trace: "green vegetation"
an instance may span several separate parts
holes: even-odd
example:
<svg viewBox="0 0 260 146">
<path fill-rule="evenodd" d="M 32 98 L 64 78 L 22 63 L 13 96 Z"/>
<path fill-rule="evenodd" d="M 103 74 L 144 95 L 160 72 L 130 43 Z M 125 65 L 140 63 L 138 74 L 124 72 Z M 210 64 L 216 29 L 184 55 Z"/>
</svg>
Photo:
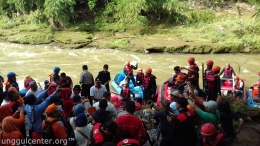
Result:
<svg viewBox="0 0 260 146">
<path fill-rule="evenodd" d="M 79 0 L 0 0 L 0 40 L 19 43 L 34 44 L 54 43 L 59 46 L 66 48 L 78 48 L 86 46 L 92 46 L 104 48 L 115 48 L 142 52 L 144 48 L 150 51 L 172 53 L 234 53 L 238 52 L 251 53 L 260 53 L 260 47 L 259 38 L 260 30 L 260 2 L 257 0 L 243 0 L 251 5 L 243 3 L 235 4 L 236 0 L 204 0 L 200 1 L 184 0 Z"/>
</svg>

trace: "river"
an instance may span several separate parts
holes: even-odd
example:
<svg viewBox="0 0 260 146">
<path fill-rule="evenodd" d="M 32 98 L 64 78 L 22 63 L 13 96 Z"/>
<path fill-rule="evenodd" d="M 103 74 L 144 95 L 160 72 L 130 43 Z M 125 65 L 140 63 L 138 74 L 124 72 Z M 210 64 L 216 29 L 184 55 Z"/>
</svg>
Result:
<svg viewBox="0 0 260 146">
<path fill-rule="evenodd" d="M 48 45 L 26 45 L 7 43 L 0 43 L 0 64 L 1 74 L 5 79 L 8 72 L 11 71 L 15 72 L 21 89 L 23 88 L 23 81 L 26 75 L 31 75 L 34 79 L 42 84 L 44 80 L 49 79 L 48 75 L 52 72 L 54 67 L 58 65 L 61 69 L 61 72 L 64 72 L 72 78 L 74 85 L 78 84 L 79 76 L 82 71 L 82 65 L 87 64 L 90 71 L 95 78 L 100 70 L 102 70 L 104 64 L 108 64 L 112 79 L 116 72 L 122 71 L 124 64 L 126 60 L 133 61 L 137 61 L 140 67 L 144 68 L 149 67 L 153 68 L 153 73 L 157 78 L 157 84 L 160 85 L 173 74 L 173 67 L 178 65 L 181 66 L 188 66 L 187 59 L 191 56 L 195 57 L 197 63 L 200 67 L 200 76 L 201 74 L 201 65 L 211 58 L 217 66 L 218 65 L 224 67 L 227 62 L 229 62 L 236 72 L 241 78 L 246 79 L 245 86 L 249 86 L 258 78 L 259 67 L 260 69 L 259 55 L 229 54 L 223 54 L 219 55 L 209 54 L 204 55 L 196 54 L 145 54 L 126 51 L 122 51 L 110 49 L 101 49 L 89 48 L 70 50 L 72 49 L 62 49 Z M 240 67 L 240 73 L 239 70 L 239 65 L 244 63 L 246 63 Z"/>
</svg>

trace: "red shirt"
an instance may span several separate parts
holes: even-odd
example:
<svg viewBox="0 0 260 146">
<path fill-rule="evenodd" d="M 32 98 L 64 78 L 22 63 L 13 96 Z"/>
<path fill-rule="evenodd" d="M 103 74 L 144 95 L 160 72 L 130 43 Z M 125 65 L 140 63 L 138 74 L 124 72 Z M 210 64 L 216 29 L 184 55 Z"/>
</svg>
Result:
<svg viewBox="0 0 260 146">
<path fill-rule="evenodd" d="M 141 136 L 145 134 L 145 133 L 142 122 L 141 120 L 133 115 L 129 114 L 124 115 L 120 116 L 119 116 L 117 120 L 116 121 L 116 122 L 118 126 L 117 133 L 123 133 L 121 132 L 126 130 L 129 131 L 132 136 L 134 136 L 135 139 L 138 140 L 138 136 Z"/>
<path fill-rule="evenodd" d="M 70 77 L 68 76 L 66 76 L 64 80 L 62 80 L 61 84 L 62 88 L 70 88 L 72 83 L 72 81 Z"/>
</svg>

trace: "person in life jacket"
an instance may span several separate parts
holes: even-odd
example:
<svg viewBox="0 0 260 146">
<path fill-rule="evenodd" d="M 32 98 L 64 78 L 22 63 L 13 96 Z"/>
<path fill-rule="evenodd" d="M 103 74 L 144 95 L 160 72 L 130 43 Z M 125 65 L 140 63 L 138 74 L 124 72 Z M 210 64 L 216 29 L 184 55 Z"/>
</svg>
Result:
<svg viewBox="0 0 260 146">
<path fill-rule="evenodd" d="M 168 82 L 168 86 L 172 86 L 175 85 L 176 81 L 176 78 L 180 75 L 182 75 L 182 78 L 183 76 L 185 80 L 186 76 L 186 73 L 182 73 L 181 70 L 180 66 L 175 66 L 174 69 L 175 74 L 173 75 L 172 80 Z M 165 83 L 167 83 L 166 81 Z"/>
<path fill-rule="evenodd" d="M 206 63 L 207 67 L 204 72 L 203 79 L 204 89 L 207 90 L 208 89 L 207 82 L 207 78 L 206 80 L 207 75 L 211 72 L 214 62 L 212 60 L 208 60 Z"/>
<path fill-rule="evenodd" d="M 96 146 L 102 146 L 104 143 L 109 142 L 115 142 L 115 135 L 117 130 L 117 126 L 116 122 L 112 121 L 108 121 L 102 124 L 100 123 L 95 123 L 91 132 L 90 137 L 91 141 L 91 145 Z"/>
<path fill-rule="evenodd" d="M 17 75 L 13 72 L 9 72 L 7 75 L 7 79 L 4 84 L 5 86 L 5 91 L 9 91 L 7 90 L 11 87 L 15 87 L 19 93 L 19 86 L 17 82 L 16 81 L 16 77 Z"/>
<path fill-rule="evenodd" d="M 47 92 L 48 97 L 49 96 L 56 91 L 56 89 L 60 86 L 61 82 L 61 79 L 59 75 L 55 75 L 53 79 L 53 83 L 52 81 L 49 86 L 49 90 Z"/>
<path fill-rule="evenodd" d="M 207 84 L 207 88 L 208 100 L 207 98 L 208 102 L 210 100 L 216 101 L 216 100 L 219 94 L 220 95 L 221 95 L 221 91 L 220 76 L 219 78 L 218 74 L 220 71 L 220 67 L 218 66 L 213 66 L 211 71 L 207 74 L 206 78 Z"/>
<path fill-rule="evenodd" d="M 124 86 L 121 91 L 120 96 L 121 94 L 122 98 L 121 100 L 125 101 L 130 100 L 130 92 L 131 92 L 129 87 L 129 83 L 127 81 L 126 83 L 125 81 Z"/>
<path fill-rule="evenodd" d="M 190 65 L 189 68 L 183 67 L 181 67 L 181 70 L 184 69 L 188 71 L 187 76 L 187 78 L 193 78 L 196 82 L 196 87 L 199 88 L 199 73 L 195 70 L 197 70 L 195 65 Z"/>
<path fill-rule="evenodd" d="M 53 81 L 54 77 L 54 76 L 59 75 L 59 73 L 61 69 L 58 67 L 54 67 L 53 72 L 52 74 L 49 74 L 50 78 L 50 82 L 53 82 L 54 80 Z"/>
<path fill-rule="evenodd" d="M 220 77 L 224 72 L 224 74 L 222 78 L 232 78 L 232 74 L 234 74 L 235 77 L 236 75 L 236 74 L 234 70 L 230 65 L 229 63 L 226 63 L 226 65 L 221 71 L 219 74 Z"/>
<path fill-rule="evenodd" d="M 144 86 L 143 95 L 144 105 L 146 106 L 147 101 L 150 100 L 155 97 L 157 85 L 156 84 L 156 78 L 152 73 L 152 69 L 150 68 L 146 68 L 145 73 L 146 73 L 144 79 L 143 88 Z"/>
<path fill-rule="evenodd" d="M 24 82 L 24 86 L 28 92 L 29 88 L 30 90 L 30 84 L 29 86 L 30 82 L 35 81 L 33 78 L 32 79 L 30 75 L 26 75 Z"/>
<path fill-rule="evenodd" d="M 241 80 L 240 80 L 239 76 L 235 76 L 234 79 L 235 84 L 234 82 L 235 85 L 234 86 L 235 91 L 234 89 L 234 94 L 235 98 L 239 97 L 240 99 L 243 94 L 244 90 L 244 82 Z"/>
<path fill-rule="evenodd" d="M 135 87 L 136 85 L 133 73 L 133 69 L 134 69 L 132 65 L 131 65 L 129 61 L 126 61 L 123 71 L 126 77 L 127 82 L 130 82 L 131 79 L 133 84 Z"/>
<path fill-rule="evenodd" d="M 199 146 L 225 146 L 227 145 L 226 142 L 224 135 L 225 134 L 219 133 L 217 133 L 216 130 L 215 126 L 213 124 L 209 123 L 205 123 L 201 128 L 200 132 L 202 136 L 200 137 L 199 142 Z"/>
<path fill-rule="evenodd" d="M 139 86 L 143 85 L 144 77 L 143 69 L 141 68 L 140 68 L 136 76 L 137 86 Z"/>
</svg>

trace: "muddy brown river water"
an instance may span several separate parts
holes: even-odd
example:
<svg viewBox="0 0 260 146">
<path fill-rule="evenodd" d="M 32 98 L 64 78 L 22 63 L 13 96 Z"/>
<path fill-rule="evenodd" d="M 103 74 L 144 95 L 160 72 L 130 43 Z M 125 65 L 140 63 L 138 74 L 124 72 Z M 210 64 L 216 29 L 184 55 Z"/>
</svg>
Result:
<svg viewBox="0 0 260 146">
<path fill-rule="evenodd" d="M 117 72 L 122 71 L 124 64 L 126 60 L 133 61 L 137 61 L 142 68 L 150 67 L 153 69 L 153 73 L 157 78 L 157 84 L 160 85 L 173 74 L 173 67 L 177 65 L 182 66 L 188 66 L 187 59 L 191 56 L 195 57 L 197 63 L 200 67 L 200 75 L 202 63 L 204 63 L 211 58 L 214 62 L 214 64 L 224 67 L 227 62 L 229 62 L 236 72 L 241 78 L 246 79 L 246 86 L 250 86 L 259 77 L 257 73 L 260 71 L 260 64 L 259 59 L 260 55 L 250 54 L 223 54 L 219 55 L 209 54 L 203 55 L 195 54 L 197 55 L 189 54 L 145 54 L 126 51 L 122 51 L 110 49 L 102 49 L 88 48 L 72 50 L 68 49 L 61 49 L 57 47 L 46 45 L 40 45 L 36 46 L 32 45 L 26 45 L 7 43 L 0 43 L 0 64 L 1 74 L 5 79 L 8 71 L 13 71 L 18 75 L 17 78 L 20 84 L 21 90 L 23 87 L 23 81 L 26 75 L 31 75 L 36 80 L 42 84 L 44 80 L 48 79 L 48 74 L 52 73 L 53 67 L 58 66 L 61 68 L 61 72 L 64 72 L 72 78 L 74 85 L 78 84 L 79 76 L 82 71 L 82 65 L 87 64 L 91 73 L 96 77 L 97 73 L 102 70 L 104 64 L 108 64 L 112 78 Z M 240 65 L 240 71 L 238 70 Z"/>
</svg>

